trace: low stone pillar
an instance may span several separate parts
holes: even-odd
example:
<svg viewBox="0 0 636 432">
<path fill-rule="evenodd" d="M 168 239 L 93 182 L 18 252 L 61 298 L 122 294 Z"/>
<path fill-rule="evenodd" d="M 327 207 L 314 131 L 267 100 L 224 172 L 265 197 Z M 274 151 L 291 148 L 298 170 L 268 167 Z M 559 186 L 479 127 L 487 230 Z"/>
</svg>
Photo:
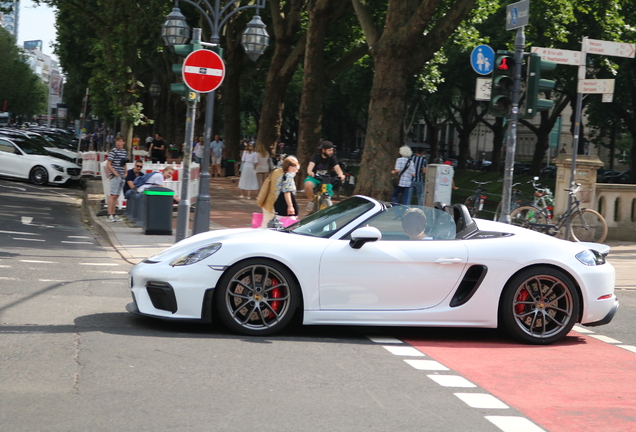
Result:
<svg viewBox="0 0 636 432">
<path fill-rule="evenodd" d="M 577 155 L 576 168 L 574 182 L 582 184 L 578 196 L 581 202 L 581 206 L 597 210 L 597 203 L 595 202 L 596 190 L 596 175 L 599 168 L 603 167 L 603 163 L 597 156 Z M 567 210 L 568 204 L 568 192 L 563 189 L 570 188 L 572 160 L 571 154 L 561 154 L 553 161 L 557 167 L 557 175 L 554 196 L 554 214 L 558 216 L 562 214 Z"/>
</svg>

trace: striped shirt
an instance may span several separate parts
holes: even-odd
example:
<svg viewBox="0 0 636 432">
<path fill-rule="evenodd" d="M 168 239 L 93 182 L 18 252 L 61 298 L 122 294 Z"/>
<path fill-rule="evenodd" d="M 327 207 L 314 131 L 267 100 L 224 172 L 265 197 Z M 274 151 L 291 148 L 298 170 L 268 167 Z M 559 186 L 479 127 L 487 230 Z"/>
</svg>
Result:
<svg viewBox="0 0 636 432">
<path fill-rule="evenodd" d="M 399 187 L 411 187 L 412 178 L 415 173 L 415 168 L 412 160 L 410 161 L 405 157 L 401 157 L 396 160 L 394 170 L 398 170 L 398 174 L 402 171 L 408 162 L 408 168 L 405 169 L 400 178 Z"/>
<path fill-rule="evenodd" d="M 124 149 L 119 150 L 115 147 L 108 153 L 108 161 L 109 159 L 114 170 L 118 173 L 121 178 L 125 178 L 125 165 L 124 160 L 127 159 L 127 151 Z M 109 171 L 109 178 L 113 178 L 114 174 Z"/>
<path fill-rule="evenodd" d="M 412 181 L 415 182 L 420 182 L 424 181 L 424 179 L 422 171 L 423 168 L 427 167 L 427 162 L 425 157 L 423 156 L 413 156 L 412 161 L 414 165 L 415 169 L 415 176 L 414 176 Z"/>
</svg>

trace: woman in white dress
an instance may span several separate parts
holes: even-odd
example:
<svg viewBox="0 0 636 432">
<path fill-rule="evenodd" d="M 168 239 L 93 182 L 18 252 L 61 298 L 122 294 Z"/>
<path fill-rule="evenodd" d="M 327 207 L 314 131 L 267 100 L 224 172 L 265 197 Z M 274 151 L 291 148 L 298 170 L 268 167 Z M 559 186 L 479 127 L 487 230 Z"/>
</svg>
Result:
<svg viewBox="0 0 636 432">
<path fill-rule="evenodd" d="M 248 144 L 241 157 L 242 165 L 242 170 L 238 186 L 242 190 L 241 193 L 240 198 L 244 198 L 251 199 L 250 195 L 252 190 L 257 191 L 259 187 L 258 181 L 255 172 L 255 168 L 258 163 L 258 154 L 254 152 L 251 144 Z"/>
</svg>

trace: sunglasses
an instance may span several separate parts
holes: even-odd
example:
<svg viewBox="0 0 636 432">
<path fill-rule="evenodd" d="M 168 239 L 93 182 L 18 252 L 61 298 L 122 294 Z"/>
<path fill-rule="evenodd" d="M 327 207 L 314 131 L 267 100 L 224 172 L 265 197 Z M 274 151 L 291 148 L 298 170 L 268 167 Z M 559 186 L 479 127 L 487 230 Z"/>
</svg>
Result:
<svg viewBox="0 0 636 432">
<path fill-rule="evenodd" d="M 135 167 L 139 168 L 143 168 L 143 165 L 135 165 Z"/>
</svg>

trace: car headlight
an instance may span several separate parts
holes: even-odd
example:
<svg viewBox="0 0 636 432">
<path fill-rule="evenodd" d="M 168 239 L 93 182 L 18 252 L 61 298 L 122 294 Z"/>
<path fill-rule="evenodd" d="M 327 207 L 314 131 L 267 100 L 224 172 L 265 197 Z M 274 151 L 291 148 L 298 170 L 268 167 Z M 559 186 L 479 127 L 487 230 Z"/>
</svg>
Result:
<svg viewBox="0 0 636 432">
<path fill-rule="evenodd" d="M 172 266 L 183 266 L 193 264 L 198 262 L 210 256 L 216 252 L 221 248 L 221 243 L 213 243 L 213 244 L 197 249 L 182 256 L 174 260 L 169 264 Z"/>
<path fill-rule="evenodd" d="M 64 168 L 56 164 L 52 164 L 51 167 L 56 170 L 63 173 L 64 172 Z"/>
<path fill-rule="evenodd" d="M 606 260 L 604 255 L 595 250 L 589 249 L 583 251 L 579 253 L 575 256 L 578 261 L 585 265 L 589 266 L 593 266 L 605 264 Z"/>
</svg>

